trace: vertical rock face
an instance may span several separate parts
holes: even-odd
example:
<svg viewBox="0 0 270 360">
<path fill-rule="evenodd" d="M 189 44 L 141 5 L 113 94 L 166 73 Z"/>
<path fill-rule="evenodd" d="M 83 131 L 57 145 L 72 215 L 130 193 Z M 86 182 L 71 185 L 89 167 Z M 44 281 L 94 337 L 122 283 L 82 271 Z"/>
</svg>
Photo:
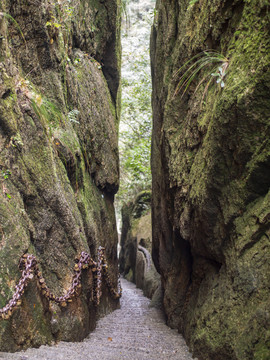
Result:
<svg viewBox="0 0 270 360">
<path fill-rule="evenodd" d="M 134 282 L 138 288 L 142 289 L 145 296 L 152 298 L 160 285 L 160 278 L 151 259 L 152 238 L 151 215 L 151 191 L 143 191 L 139 193 L 134 201 L 127 204 L 122 208 L 122 217 L 121 248 L 119 261 L 120 271 L 128 280 Z M 156 295 L 158 297 L 158 291 Z"/>
<path fill-rule="evenodd" d="M 270 322 L 269 303 L 270 257 L 269 227 L 270 213 L 269 200 L 270 162 L 269 121 L 270 115 L 269 98 L 270 82 L 269 5 L 267 1 L 198 1 L 189 6 L 189 1 L 157 1 L 156 15 L 152 33 L 151 58 L 152 63 L 154 124 L 152 145 L 153 201 L 153 258 L 161 274 L 164 291 L 164 303 L 169 325 L 179 329 L 185 336 L 194 353 L 201 359 L 266 359 L 270 357 L 270 345 L 269 328 Z M 218 65 L 227 67 L 223 88 L 215 81 L 219 78 L 207 73 L 212 64 L 198 72 L 184 94 L 184 88 L 176 90 L 181 78 L 196 59 L 179 72 L 180 68 L 205 49 L 213 49 L 223 56 L 223 62 Z M 207 85 L 212 76 L 213 81 Z"/>
<path fill-rule="evenodd" d="M 19 258 L 26 252 L 36 254 L 47 284 L 58 297 L 70 287 L 75 257 L 82 251 L 90 252 L 94 259 L 98 245 L 105 246 L 112 279 L 116 285 L 117 271 L 117 236 L 113 203 L 114 195 L 118 188 L 118 148 L 117 144 L 120 49 L 119 37 L 120 29 L 120 2 L 116 0 L 101 1 L 65 0 L 57 2 L 33 0 L 15 1 L 3 0 L 0 5 L 0 212 L 0 307 L 4 306 L 13 294 L 15 285 L 20 277 L 18 266 Z M 111 300 L 105 288 L 100 310 L 96 310 L 91 300 L 91 288 L 92 278 L 85 275 L 81 294 L 65 309 L 49 304 L 41 295 L 34 282 L 29 285 L 22 299 L 22 306 L 16 310 L 8 321 L 0 320 L 0 351 L 13 351 L 31 346 L 37 346 L 57 340 L 81 340 L 93 328 L 98 315 L 116 307 L 118 302 Z"/>
</svg>

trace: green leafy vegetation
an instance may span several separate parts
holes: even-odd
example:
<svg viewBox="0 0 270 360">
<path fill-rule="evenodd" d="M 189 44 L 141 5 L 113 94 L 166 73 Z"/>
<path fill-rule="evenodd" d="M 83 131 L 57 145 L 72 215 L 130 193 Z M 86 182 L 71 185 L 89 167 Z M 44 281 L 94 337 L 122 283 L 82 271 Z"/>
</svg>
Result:
<svg viewBox="0 0 270 360">
<path fill-rule="evenodd" d="M 58 39 L 58 43 L 62 45 L 62 65 L 64 70 L 69 59 L 68 55 L 68 51 L 70 42 L 72 23 L 75 17 L 79 10 L 80 6 L 80 0 L 73 1 L 69 0 L 63 0 L 60 2 L 55 2 L 53 7 L 49 13 L 50 17 L 46 24 L 50 38 L 50 44 L 53 44 L 56 39 Z"/>
<path fill-rule="evenodd" d="M 196 4 L 199 0 L 190 0 L 189 2 L 189 6 Z"/>
<path fill-rule="evenodd" d="M 70 0 L 64 0 L 60 2 L 56 2 L 54 5 L 55 9 L 55 15 L 51 10 L 50 13 L 51 18 L 48 22 L 47 20 L 46 26 L 49 26 L 54 27 L 58 29 L 58 28 L 62 27 L 69 31 L 70 24 L 75 14 L 77 8 L 79 7 L 80 3 L 79 1 L 73 2 L 72 6 Z"/>
<path fill-rule="evenodd" d="M 61 27 L 61 24 L 54 22 L 53 19 L 52 20 L 47 22 L 46 25 L 47 26 L 53 26 L 57 28 Z"/>
<path fill-rule="evenodd" d="M 25 145 L 24 144 L 21 138 L 19 133 L 16 135 L 11 137 L 11 146 L 15 147 L 16 148 L 21 148 Z"/>
<path fill-rule="evenodd" d="M 1 170 L 1 175 L 4 180 L 8 179 L 11 174 L 10 170 L 6 169 L 7 170 Z"/>
<path fill-rule="evenodd" d="M 46 127 L 47 123 L 50 127 L 56 127 L 61 123 L 63 122 L 63 119 L 61 111 L 56 105 L 46 99 L 42 98 L 41 100 L 37 101 L 35 97 L 32 100 L 32 106 L 36 114 L 39 118 L 45 125 Z"/>
<path fill-rule="evenodd" d="M 121 185 L 118 196 L 123 201 L 134 196 L 137 192 L 150 187 L 151 182 L 150 161 L 151 135 L 151 121 L 150 100 L 151 86 L 150 79 L 144 78 L 132 82 L 128 85 L 123 85 L 128 91 L 122 99 L 122 128 L 120 131 L 120 141 L 119 145 L 120 149 L 121 167 Z"/>
<path fill-rule="evenodd" d="M 133 199 L 140 191 L 151 188 L 150 154 L 151 144 L 152 119 L 151 106 L 151 84 L 148 37 L 140 33 L 139 36 L 133 38 L 133 30 L 137 25 L 140 32 L 142 27 L 151 29 L 148 23 L 148 17 L 153 13 L 150 9 L 142 18 L 138 20 L 130 19 L 131 23 L 131 28 L 125 27 L 122 35 L 123 39 L 123 59 L 122 82 L 122 91 L 121 118 L 119 136 L 120 164 L 120 188 L 117 197 L 117 209 L 121 208 L 124 203 Z M 138 46 L 134 52 L 133 42 Z"/>
<path fill-rule="evenodd" d="M 0 179 L 2 183 L 2 191 L 8 199 L 11 199 L 12 198 L 8 191 L 8 190 L 5 184 L 3 183 L 7 180 L 8 180 L 11 175 L 11 171 L 8 169 L 3 169 L 2 168 L 1 173 Z"/>
<path fill-rule="evenodd" d="M 24 78 L 20 78 L 16 86 L 29 100 L 34 111 L 38 117 L 42 122 L 46 129 L 48 125 L 50 129 L 55 127 L 64 122 L 62 111 L 54 103 L 50 101 L 40 94 L 32 82 Z M 24 146 L 18 134 L 17 136 L 12 138 L 12 146 Z M 72 115 L 75 116 L 75 114 Z"/>
</svg>

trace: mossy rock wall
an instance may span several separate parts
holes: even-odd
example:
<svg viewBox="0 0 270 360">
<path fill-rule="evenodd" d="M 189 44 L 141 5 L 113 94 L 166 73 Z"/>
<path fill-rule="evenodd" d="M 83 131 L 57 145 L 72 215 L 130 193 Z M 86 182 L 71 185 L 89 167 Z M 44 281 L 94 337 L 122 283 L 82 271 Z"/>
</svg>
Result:
<svg viewBox="0 0 270 360">
<path fill-rule="evenodd" d="M 18 265 L 20 257 L 26 252 L 34 254 L 39 260 L 41 269 L 48 285 L 58 297 L 71 286 L 75 257 L 85 250 L 95 259 L 99 245 L 105 247 L 112 279 L 117 285 L 117 235 L 113 202 L 114 195 L 118 188 L 118 147 L 117 143 L 120 70 L 120 0 L 98 1 L 75 0 L 58 2 L 30 0 L 4 1 L 0 4 L 0 307 L 4 306 L 11 297 L 20 276 Z M 34 282 L 29 285 L 23 297 L 22 306 L 16 310 L 8 321 L 0 320 L 0 351 L 11 351 L 61 340 L 70 341 L 81 341 L 95 326 L 97 317 L 117 307 L 119 302 L 111 299 L 104 287 L 102 304 L 99 309 L 95 308 L 91 299 L 92 279 L 88 271 L 83 277 L 82 293 L 66 308 L 62 309 L 46 302 Z"/>
<path fill-rule="evenodd" d="M 142 289 L 145 296 L 152 298 L 154 294 L 160 285 L 160 276 L 158 274 L 151 258 L 152 244 L 152 233 L 151 210 L 151 191 L 143 191 L 136 196 L 136 198 L 123 206 L 122 211 L 122 225 L 120 245 L 121 245 L 119 260 L 120 271 L 127 280 L 135 283 L 137 287 Z"/>
<path fill-rule="evenodd" d="M 270 80 L 270 47 L 269 38 L 270 10 L 268 1 L 198 1 L 191 5 L 189 1 L 178 1 L 158 0 L 151 40 L 151 56 L 153 80 L 153 112 L 154 116 L 152 148 L 153 198 L 152 203 L 153 231 L 153 256 L 156 266 L 161 273 L 164 290 L 164 305 L 169 325 L 182 332 L 195 355 L 200 359 L 238 360 L 264 360 L 270 358 L 269 308 L 270 252 L 269 234 L 270 204 L 269 184 L 270 180 L 270 146 L 269 141 L 270 109 L 269 102 Z M 206 88 L 209 78 L 195 91 L 207 73 L 200 71 L 183 95 L 183 91 L 176 92 L 180 77 L 178 70 L 192 57 L 207 49 L 213 49 L 224 55 L 229 63 L 224 80 L 224 89 L 214 81 Z"/>
</svg>

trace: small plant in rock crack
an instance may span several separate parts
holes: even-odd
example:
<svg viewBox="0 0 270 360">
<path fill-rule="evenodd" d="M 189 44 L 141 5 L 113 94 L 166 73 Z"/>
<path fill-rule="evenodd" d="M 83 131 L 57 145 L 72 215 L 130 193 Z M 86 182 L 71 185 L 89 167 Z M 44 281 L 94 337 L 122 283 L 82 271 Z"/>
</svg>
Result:
<svg viewBox="0 0 270 360">
<path fill-rule="evenodd" d="M 11 174 L 10 170 L 6 169 L 7 170 L 1 170 L 1 175 L 4 180 L 8 179 Z"/>
<path fill-rule="evenodd" d="M 78 118 L 80 111 L 76 109 L 74 109 L 70 111 L 67 115 L 68 118 L 70 122 L 74 123 L 79 124 Z"/>
<path fill-rule="evenodd" d="M 20 136 L 21 135 L 15 135 L 17 136 L 12 136 L 11 139 L 10 143 L 11 145 L 12 146 L 19 149 L 23 149 L 21 148 L 25 145 L 24 144 Z"/>
<path fill-rule="evenodd" d="M 217 82 L 222 89 L 225 85 L 224 79 L 226 75 L 229 61 L 225 56 L 218 52 L 214 50 L 208 50 L 200 53 L 196 55 L 189 60 L 176 72 L 174 76 L 176 77 L 180 75 L 180 78 L 175 91 L 175 95 L 180 92 L 182 92 L 181 99 L 186 92 L 193 81 L 198 77 L 200 72 L 203 71 L 203 76 L 196 87 L 194 93 L 195 94 L 201 85 L 206 82 L 203 93 L 202 98 L 202 102 L 207 92 L 210 84 L 215 77 Z"/>
<path fill-rule="evenodd" d="M 6 169 L 2 169 L 1 172 L 1 176 L 0 180 L 2 177 L 2 190 L 3 194 L 5 194 L 8 199 L 11 199 L 11 195 L 10 195 L 6 186 L 4 182 L 8 179 L 11 174 L 10 170 Z"/>
<path fill-rule="evenodd" d="M 50 27 L 60 28 L 62 25 L 57 22 L 56 23 L 56 18 L 53 16 L 52 16 L 50 21 L 48 21 L 46 22 L 46 26 L 52 26 Z"/>
</svg>

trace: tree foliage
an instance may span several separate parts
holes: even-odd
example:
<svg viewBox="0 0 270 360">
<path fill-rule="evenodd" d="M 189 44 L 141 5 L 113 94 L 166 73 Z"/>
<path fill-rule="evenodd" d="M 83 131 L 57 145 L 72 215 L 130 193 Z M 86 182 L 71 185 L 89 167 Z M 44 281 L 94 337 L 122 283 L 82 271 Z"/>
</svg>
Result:
<svg viewBox="0 0 270 360">
<path fill-rule="evenodd" d="M 135 39 L 137 42 L 137 50 L 134 52 L 134 46 L 131 39 L 130 46 L 123 46 L 123 61 L 125 68 L 122 72 L 122 100 L 121 119 L 119 135 L 120 165 L 120 188 L 117 196 L 117 200 L 119 207 L 132 198 L 139 192 L 145 189 L 150 189 L 151 185 L 150 157 L 152 124 L 151 103 L 151 83 L 149 53 L 149 37 L 142 36 Z M 151 32 L 145 15 L 142 20 L 138 20 L 133 26 L 147 26 Z M 125 38 L 131 36 L 127 29 L 122 36 Z M 140 25 L 140 22 L 147 23 L 143 25 Z M 123 43 L 129 44 L 129 40 Z"/>
</svg>

